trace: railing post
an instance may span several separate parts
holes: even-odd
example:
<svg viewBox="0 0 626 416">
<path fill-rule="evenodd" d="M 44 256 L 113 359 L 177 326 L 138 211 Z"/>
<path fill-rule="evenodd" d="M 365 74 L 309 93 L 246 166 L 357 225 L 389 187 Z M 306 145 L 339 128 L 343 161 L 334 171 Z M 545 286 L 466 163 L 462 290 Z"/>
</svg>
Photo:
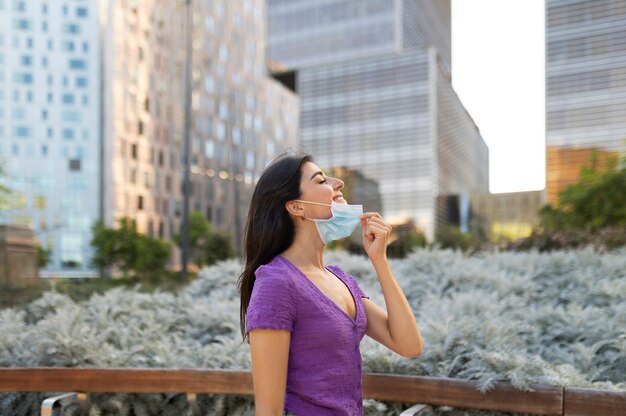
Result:
<svg viewBox="0 0 626 416">
<path fill-rule="evenodd" d="M 197 394 L 195 393 L 186 393 L 187 399 L 191 409 L 192 413 L 193 416 L 201 416 L 202 414 L 199 406 L 197 402 Z"/>
</svg>

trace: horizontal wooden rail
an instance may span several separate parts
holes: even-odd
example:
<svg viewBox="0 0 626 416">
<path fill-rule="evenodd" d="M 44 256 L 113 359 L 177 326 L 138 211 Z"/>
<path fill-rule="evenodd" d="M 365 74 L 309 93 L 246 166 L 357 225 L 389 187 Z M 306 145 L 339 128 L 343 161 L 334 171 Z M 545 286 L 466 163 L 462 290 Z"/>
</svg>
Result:
<svg viewBox="0 0 626 416">
<path fill-rule="evenodd" d="M 570 416 L 597 415 L 601 416 L 626 415 L 626 391 L 613 391 L 545 386 L 532 386 L 532 391 L 520 391 L 502 382 L 486 393 L 479 392 L 475 381 L 453 379 L 366 373 L 363 377 L 363 398 L 409 403 L 422 403 L 431 405 L 544 415 L 566 415 Z M 54 368 L 0 368 L 0 392 L 70 392 L 92 393 L 101 392 L 134 393 L 191 393 L 253 395 L 251 373 L 244 371 L 175 369 L 148 369 Z"/>
<path fill-rule="evenodd" d="M 563 388 L 559 387 L 541 386 L 533 386 L 533 392 L 520 391 L 507 384 L 499 384 L 484 394 L 479 391 L 477 382 L 456 379 L 374 374 L 365 374 L 363 378 L 363 389 L 364 397 L 380 400 L 413 403 L 424 403 L 439 406 L 444 406 L 545 415 L 562 415 Z"/>
</svg>

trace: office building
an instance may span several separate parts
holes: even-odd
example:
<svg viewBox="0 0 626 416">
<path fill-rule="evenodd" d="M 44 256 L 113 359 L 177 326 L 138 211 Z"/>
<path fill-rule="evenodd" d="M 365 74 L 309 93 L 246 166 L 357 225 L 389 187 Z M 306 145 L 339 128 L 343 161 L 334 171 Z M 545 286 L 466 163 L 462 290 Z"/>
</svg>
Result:
<svg viewBox="0 0 626 416">
<path fill-rule="evenodd" d="M 6 224 L 26 225 L 33 228 L 36 237 L 44 248 L 52 250 L 48 271 L 68 270 L 68 275 L 75 273 L 83 275 L 89 272 L 91 226 L 99 218 L 100 196 L 98 192 L 100 173 L 100 72 L 99 17 L 98 2 L 94 0 L 76 2 L 5 0 L 0 2 L 0 157 L 7 175 L 0 180 L 14 191 L 2 202 L 0 221 Z"/>
<path fill-rule="evenodd" d="M 180 232 L 183 205 L 184 91 L 184 77 L 186 61 L 186 2 L 161 0 L 112 2 L 103 14 L 103 31 L 105 35 L 104 96 L 104 138 L 103 215 L 107 224 L 112 225 L 118 218 L 129 216 L 136 220 L 139 231 L 158 238 L 169 239 Z M 229 1 L 221 0 L 209 2 L 193 1 L 192 64 L 192 90 L 190 136 L 190 211 L 201 211 L 215 228 L 231 234 L 235 247 L 240 248 L 247 208 L 253 184 L 265 166 L 278 154 L 297 145 L 299 103 L 296 95 L 267 74 L 265 54 L 265 2 L 261 0 Z M 173 267 L 179 258 L 173 255 Z"/>
<path fill-rule="evenodd" d="M 319 165 L 329 169 L 340 167 L 353 171 L 376 183 L 381 196 L 383 215 L 394 223 L 416 223 L 432 240 L 438 219 L 437 195 L 466 192 L 488 192 L 488 150 L 478 130 L 451 87 L 450 0 L 427 1 L 333 0 L 329 1 L 303 0 L 298 1 L 269 0 L 269 58 L 278 65 L 297 72 L 296 88 L 301 100 L 301 144 L 314 155 Z"/>
<path fill-rule="evenodd" d="M 183 197 L 184 80 L 186 53 L 186 1 L 157 0 L 72 2 L 0 0 L 0 20 L 4 26 L 0 38 L 0 150 L 7 175 L 2 181 L 15 191 L 2 202 L 2 223 L 29 225 L 44 247 L 51 250 L 52 259 L 42 276 L 91 276 L 91 226 L 101 218 L 108 227 L 124 216 L 134 219 L 140 232 L 170 241 L 179 231 L 182 219 Z M 240 244 L 252 184 L 269 161 L 283 150 L 297 147 L 299 100 L 294 93 L 267 74 L 265 54 L 265 4 L 263 0 L 193 2 L 192 91 L 190 136 L 191 210 L 201 211 L 216 229 L 230 233 L 237 248 Z M 178 258 L 175 252 L 170 266 L 176 267 Z"/>
<path fill-rule="evenodd" d="M 596 158 L 601 169 L 605 159 L 623 156 L 626 149 L 626 52 L 626 3 L 620 0 L 592 1 L 570 0 L 546 0 L 546 131 L 546 203 L 558 203 L 558 193 L 569 184 L 577 182 L 580 170 L 584 165 L 590 166 L 592 157 Z"/>
</svg>

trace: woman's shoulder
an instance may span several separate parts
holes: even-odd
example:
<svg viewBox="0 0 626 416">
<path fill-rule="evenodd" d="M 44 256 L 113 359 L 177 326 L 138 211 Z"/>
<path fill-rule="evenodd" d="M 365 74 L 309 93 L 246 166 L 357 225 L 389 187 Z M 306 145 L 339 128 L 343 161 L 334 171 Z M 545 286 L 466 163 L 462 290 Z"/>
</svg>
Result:
<svg viewBox="0 0 626 416">
<path fill-rule="evenodd" d="M 290 274 L 290 270 L 288 266 L 280 257 L 281 256 L 276 256 L 271 260 L 267 263 L 260 266 L 256 269 L 255 274 L 256 279 L 273 280 L 279 280 L 286 283 L 291 281 Z"/>
</svg>

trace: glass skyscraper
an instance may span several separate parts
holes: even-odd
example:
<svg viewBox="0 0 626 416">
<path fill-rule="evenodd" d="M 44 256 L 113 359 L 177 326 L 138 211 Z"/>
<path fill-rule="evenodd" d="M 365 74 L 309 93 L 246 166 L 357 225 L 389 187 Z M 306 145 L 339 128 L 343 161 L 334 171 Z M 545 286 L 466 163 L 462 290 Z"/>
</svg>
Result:
<svg viewBox="0 0 626 416">
<path fill-rule="evenodd" d="M 546 0 L 546 148 L 546 199 L 549 204 L 557 202 L 558 193 L 568 185 L 578 180 L 580 168 L 594 156 L 602 163 L 607 157 L 619 157 L 626 149 L 626 3 L 620 0 L 585 1 L 577 0 Z"/>
<path fill-rule="evenodd" d="M 69 270 L 83 275 L 89 270 L 91 226 L 99 217 L 100 197 L 98 193 L 100 173 L 100 72 L 99 19 L 98 0 L 74 2 L 14 0 L 0 0 L 0 140 L 0 153 L 6 176 L 0 179 L 14 191 L 2 202 L 0 222 L 32 226 L 35 234 L 44 248 L 50 249 L 52 254 L 48 271 Z"/>
<path fill-rule="evenodd" d="M 442 217 L 438 213 L 437 196 L 467 192 L 488 192 L 488 150 L 475 125 L 451 87 L 450 26 L 450 1 L 335 0 L 331 1 L 299 0 L 269 0 L 269 57 L 278 66 L 297 71 L 297 88 L 301 101 L 301 142 L 304 149 L 311 152 L 320 166 L 328 169 L 338 167 L 353 171 L 378 184 L 383 214 L 394 223 L 415 222 L 431 239 Z"/>
</svg>

